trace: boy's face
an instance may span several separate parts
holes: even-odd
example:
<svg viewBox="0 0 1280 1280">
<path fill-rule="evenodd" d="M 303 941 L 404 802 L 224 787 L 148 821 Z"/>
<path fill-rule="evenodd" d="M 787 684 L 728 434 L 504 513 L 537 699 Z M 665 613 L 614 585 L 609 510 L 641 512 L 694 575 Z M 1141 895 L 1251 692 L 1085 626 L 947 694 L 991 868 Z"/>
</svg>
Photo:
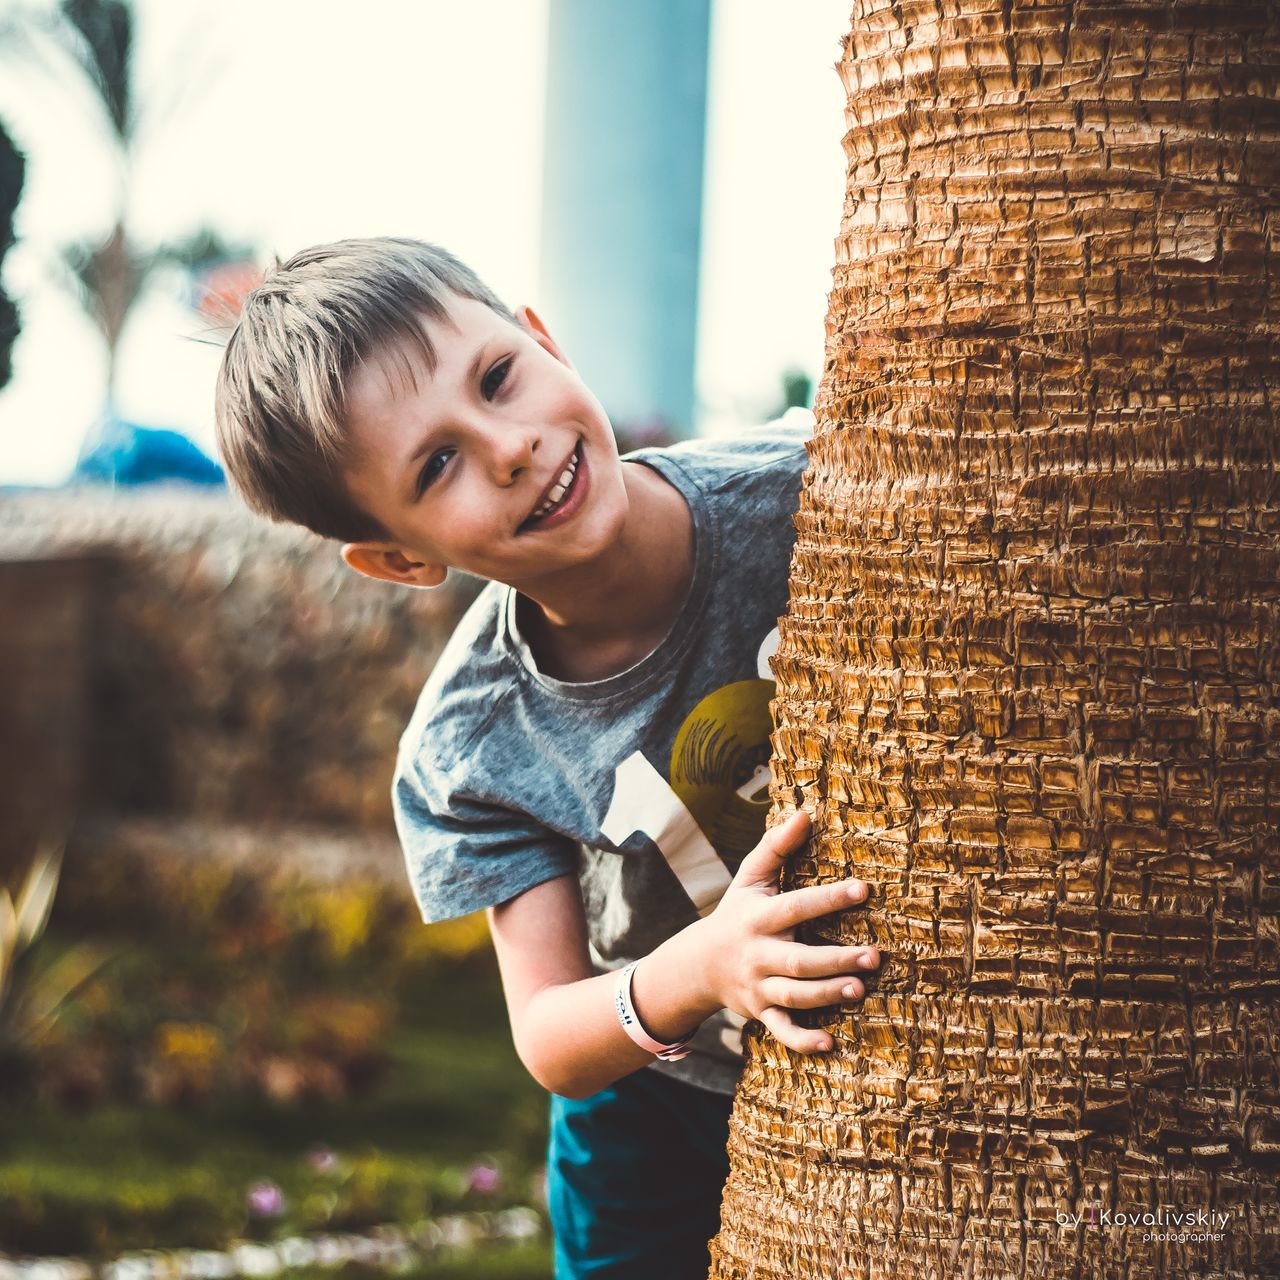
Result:
<svg viewBox="0 0 1280 1280">
<path fill-rule="evenodd" d="M 395 358 L 374 359 L 355 371 L 347 389 L 347 426 L 352 454 L 346 476 L 353 498 L 389 532 L 388 541 L 351 544 L 342 549 L 348 565 L 370 576 L 411 585 L 437 585 L 451 566 L 513 586 L 535 597 L 561 572 L 585 565 L 618 537 L 627 515 L 627 497 L 613 431 L 605 413 L 532 311 L 522 309 L 516 326 L 478 301 L 451 298 L 448 322 L 427 322 L 439 363 L 432 375 L 412 348 L 403 352 L 415 375 L 410 381 Z"/>
</svg>

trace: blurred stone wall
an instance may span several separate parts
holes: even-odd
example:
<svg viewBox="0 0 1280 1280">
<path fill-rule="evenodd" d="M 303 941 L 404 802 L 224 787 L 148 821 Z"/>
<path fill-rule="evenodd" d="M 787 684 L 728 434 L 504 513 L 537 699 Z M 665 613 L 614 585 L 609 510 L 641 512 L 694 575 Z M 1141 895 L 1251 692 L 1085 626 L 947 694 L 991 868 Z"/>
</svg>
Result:
<svg viewBox="0 0 1280 1280">
<path fill-rule="evenodd" d="M 0 841 L 0 868 L 26 864 L 41 841 L 60 841 L 82 788 L 87 690 L 87 647 L 97 627 L 91 612 L 94 596 L 91 586 L 100 568 L 93 559 L 53 559 L 0 562 Z"/>
<path fill-rule="evenodd" d="M 336 544 L 252 517 L 225 493 L 173 490 L 119 492 L 88 490 L 0 495 L 0 574 L 42 584 L 43 612 L 0 588 L 1 656 L 21 652 L 22 662 L 5 668 L 5 683 L 25 686 L 24 699 L 6 693 L 0 712 L 0 762 L 37 751 L 36 723 L 58 724 L 65 764 L 26 770 L 21 787 L 45 787 L 79 812 L 161 816 L 212 823 L 338 824 L 355 828 L 390 828 L 389 784 L 398 738 L 431 665 L 480 584 L 457 575 L 436 592 L 401 589 L 360 579 L 340 564 Z M 9 799 L 0 812 L 14 812 L 15 774 L 1 784 Z"/>
</svg>

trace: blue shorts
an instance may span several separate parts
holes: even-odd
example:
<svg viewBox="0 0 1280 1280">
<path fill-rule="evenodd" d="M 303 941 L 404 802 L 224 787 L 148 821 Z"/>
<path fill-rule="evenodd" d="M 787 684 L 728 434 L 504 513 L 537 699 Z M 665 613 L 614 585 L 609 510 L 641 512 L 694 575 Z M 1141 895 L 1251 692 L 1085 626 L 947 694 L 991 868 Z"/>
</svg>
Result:
<svg viewBox="0 0 1280 1280">
<path fill-rule="evenodd" d="M 655 1070 L 643 1068 L 582 1101 L 551 1095 L 547 1175 L 548 1203 L 554 1235 L 555 1280 L 705 1280 L 710 1264 L 708 1242 L 719 1230 L 721 1196 L 729 1169 L 726 1148 L 732 1097 L 678 1081 Z"/>
</svg>

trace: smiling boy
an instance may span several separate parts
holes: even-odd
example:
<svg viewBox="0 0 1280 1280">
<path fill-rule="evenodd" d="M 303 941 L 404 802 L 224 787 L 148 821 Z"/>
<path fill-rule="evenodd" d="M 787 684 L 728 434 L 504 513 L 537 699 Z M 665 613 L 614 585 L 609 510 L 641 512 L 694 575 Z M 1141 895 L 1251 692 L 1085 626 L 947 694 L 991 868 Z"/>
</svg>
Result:
<svg viewBox="0 0 1280 1280">
<path fill-rule="evenodd" d="M 346 563 L 368 576 L 413 586 L 440 585 L 450 566 L 505 585 L 541 607 L 523 614 L 548 674 L 587 682 L 644 656 L 665 634 L 683 599 L 692 565 L 692 531 L 688 508 L 675 490 L 649 469 L 620 466 L 611 426 L 600 404 L 579 379 L 535 313 L 522 307 L 515 325 L 491 307 L 472 298 L 450 301 L 448 321 L 433 326 L 434 365 L 422 370 L 374 359 L 356 370 L 348 384 L 347 429 L 351 458 L 346 474 L 351 495 L 386 531 L 387 537 L 345 546 Z"/>
<path fill-rule="evenodd" d="M 696 441 L 619 458 L 606 413 L 531 309 L 512 314 L 463 264 L 430 244 L 382 238 L 315 247 L 284 263 L 250 297 L 225 355 L 217 390 L 218 435 L 229 474 L 251 507 L 341 541 L 344 561 L 362 574 L 402 586 L 435 587 L 456 567 L 489 580 L 434 667 L 401 743 L 392 796 L 409 875 L 424 921 L 487 910 L 518 1054 L 552 1096 L 548 1178 L 558 1277 L 705 1276 L 726 1168 L 725 1141 L 744 1018 L 756 1018 L 795 1052 L 832 1048 L 827 1031 L 803 1026 L 789 1013 L 860 999 L 875 949 L 803 946 L 793 939 L 797 924 L 864 899 L 861 880 L 778 893 L 780 864 L 808 835 L 803 813 L 765 833 L 771 654 L 785 594 L 807 429 L 779 425 L 729 441 Z"/>
</svg>

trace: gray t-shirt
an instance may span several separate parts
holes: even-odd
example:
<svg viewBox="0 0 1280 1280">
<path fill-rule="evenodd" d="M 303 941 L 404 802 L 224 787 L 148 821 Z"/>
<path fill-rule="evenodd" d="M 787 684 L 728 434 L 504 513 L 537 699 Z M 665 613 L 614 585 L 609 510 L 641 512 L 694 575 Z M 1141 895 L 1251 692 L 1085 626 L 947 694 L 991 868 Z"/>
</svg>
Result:
<svg viewBox="0 0 1280 1280">
<path fill-rule="evenodd" d="M 739 863 L 765 830 L 773 684 L 768 662 L 785 608 L 794 523 L 813 417 L 794 411 L 779 422 L 730 438 L 705 439 L 631 453 L 627 460 L 650 466 L 680 491 L 692 512 L 695 541 L 694 570 L 686 602 L 669 634 L 645 659 L 619 674 L 595 682 L 567 683 L 541 673 L 516 624 L 516 591 L 490 582 L 463 618 L 429 678 L 401 742 L 393 792 L 396 819 L 414 893 L 425 922 L 440 921 L 504 902 L 548 879 L 574 873 L 582 888 L 593 966 L 600 973 L 641 957 L 715 906 Z M 652 1068 L 717 1092 L 732 1093 L 742 1064 L 741 1019 L 723 1010 L 700 1028 L 685 1059 Z"/>
</svg>

